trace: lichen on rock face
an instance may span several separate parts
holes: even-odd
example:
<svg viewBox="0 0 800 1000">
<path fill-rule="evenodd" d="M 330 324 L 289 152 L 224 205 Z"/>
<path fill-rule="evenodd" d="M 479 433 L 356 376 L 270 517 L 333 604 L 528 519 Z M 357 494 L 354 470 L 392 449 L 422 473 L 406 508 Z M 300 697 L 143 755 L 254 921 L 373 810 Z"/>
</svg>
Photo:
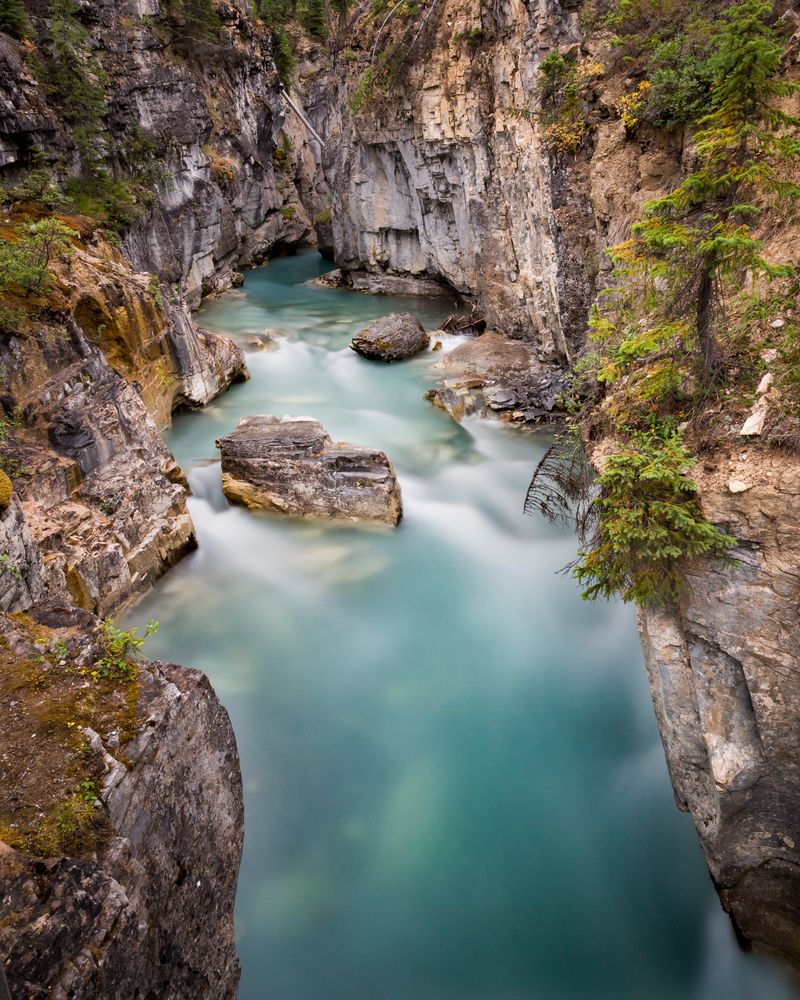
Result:
<svg viewBox="0 0 800 1000">
<path fill-rule="evenodd" d="M 0 511 L 7 509 L 10 505 L 13 489 L 12 482 L 6 473 L 0 468 Z"/>
</svg>

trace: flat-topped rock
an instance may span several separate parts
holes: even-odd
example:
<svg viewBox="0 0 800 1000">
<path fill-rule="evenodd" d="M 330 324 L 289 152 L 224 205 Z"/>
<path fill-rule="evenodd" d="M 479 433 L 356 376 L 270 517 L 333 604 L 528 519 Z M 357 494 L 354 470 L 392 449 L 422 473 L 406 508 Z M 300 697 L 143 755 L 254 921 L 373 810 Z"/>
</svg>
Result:
<svg viewBox="0 0 800 1000">
<path fill-rule="evenodd" d="M 222 458 L 222 487 L 229 501 L 254 509 L 300 517 L 382 522 L 395 526 L 402 517 L 401 491 L 393 468 L 385 453 L 368 447 L 333 441 L 318 420 L 306 417 L 298 418 L 254 415 L 241 418 L 235 431 L 218 442 Z"/>
<path fill-rule="evenodd" d="M 378 319 L 353 337 L 350 347 L 365 358 L 390 362 L 406 359 L 429 347 L 429 337 L 418 319 L 410 313 L 397 313 Z"/>
</svg>

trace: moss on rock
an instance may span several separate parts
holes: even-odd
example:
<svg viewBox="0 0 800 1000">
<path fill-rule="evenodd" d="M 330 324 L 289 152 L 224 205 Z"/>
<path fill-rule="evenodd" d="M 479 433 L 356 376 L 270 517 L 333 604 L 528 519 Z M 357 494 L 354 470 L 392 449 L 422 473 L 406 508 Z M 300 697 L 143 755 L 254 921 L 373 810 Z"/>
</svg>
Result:
<svg viewBox="0 0 800 1000">
<path fill-rule="evenodd" d="M 7 474 L 0 468 L 0 510 L 5 510 L 10 505 L 13 488 L 11 481 Z"/>
</svg>

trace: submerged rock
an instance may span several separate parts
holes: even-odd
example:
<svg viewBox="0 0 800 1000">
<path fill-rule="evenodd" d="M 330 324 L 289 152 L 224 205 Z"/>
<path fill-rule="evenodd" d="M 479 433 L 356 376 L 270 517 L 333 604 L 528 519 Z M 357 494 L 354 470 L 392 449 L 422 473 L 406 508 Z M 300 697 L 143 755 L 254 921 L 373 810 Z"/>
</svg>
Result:
<svg viewBox="0 0 800 1000">
<path fill-rule="evenodd" d="M 383 522 L 396 526 L 402 515 L 401 493 L 393 467 L 384 453 L 364 446 L 333 442 L 318 420 L 313 419 L 257 415 L 241 418 L 235 431 L 218 442 L 222 457 L 222 483 L 225 494 L 230 501 L 250 508 L 301 517 L 332 518 Z"/>
<path fill-rule="evenodd" d="M 430 340 L 421 323 L 411 313 L 399 313 L 380 318 L 356 334 L 351 341 L 350 347 L 365 358 L 390 362 L 409 358 L 428 347 Z"/>
<path fill-rule="evenodd" d="M 468 394 L 462 394 L 450 388 L 444 386 L 437 389 L 429 390 L 424 393 L 424 398 L 428 400 L 436 407 L 448 413 L 456 422 L 460 422 L 468 414 L 467 407 L 472 401 Z M 471 412 L 475 412 L 473 407 Z"/>
</svg>

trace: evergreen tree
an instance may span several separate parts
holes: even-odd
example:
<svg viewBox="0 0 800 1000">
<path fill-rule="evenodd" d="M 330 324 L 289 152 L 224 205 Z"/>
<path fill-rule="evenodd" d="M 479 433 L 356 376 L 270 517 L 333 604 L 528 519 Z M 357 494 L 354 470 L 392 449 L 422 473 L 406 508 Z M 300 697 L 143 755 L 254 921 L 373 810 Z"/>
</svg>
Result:
<svg viewBox="0 0 800 1000">
<path fill-rule="evenodd" d="M 103 130 L 106 107 L 107 76 L 92 52 L 90 35 L 77 18 L 74 0 L 53 0 L 49 12 L 48 24 L 51 54 L 46 63 L 47 83 L 67 122 L 73 126 L 73 137 L 80 153 L 84 172 L 95 176 L 102 167 L 103 151 L 97 140 Z"/>
<path fill-rule="evenodd" d="M 758 215 L 758 209 L 745 199 L 767 193 L 779 200 L 800 199 L 800 185 L 782 179 L 775 162 L 800 157 L 799 120 L 776 108 L 776 101 L 797 88 L 779 77 L 783 48 L 770 21 L 771 5 L 760 0 L 744 0 L 723 14 L 725 22 L 714 61 L 715 80 L 709 113 L 700 120 L 695 138 L 699 165 L 672 193 L 647 204 L 644 219 L 633 227 L 634 239 L 612 250 L 612 257 L 624 277 L 642 276 L 651 292 L 662 300 L 662 315 L 674 317 L 681 303 L 691 304 L 693 315 L 688 327 L 699 341 L 705 375 L 712 383 L 724 377 L 724 360 L 714 328 L 726 280 L 749 271 L 770 278 L 791 274 L 791 268 L 771 266 L 761 255 L 761 243 L 754 238 L 746 220 Z"/>
<path fill-rule="evenodd" d="M 589 597 L 616 595 L 642 603 L 676 600 L 683 586 L 683 560 L 700 555 L 723 555 L 734 542 L 704 518 L 690 475 L 692 461 L 682 442 L 681 423 L 703 399 L 708 387 L 728 375 L 717 332 L 724 302 L 738 299 L 732 318 L 746 324 L 753 295 L 742 294 L 745 276 L 755 277 L 758 291 L 775 278 L 793 279 L 795 297 L 798 277 L 793 266 L 769 263 L 750 226 L 763 205 L 800 200 L 800 185 L 786 178 L 788 164 L 800 157 L 800 120 L 780 109 L 779 101 L 798 87 L 782 78 L 783 44 L 772 19 L 772 6 L 762 0 L 742 0 L 724 13 L 712 58 L 713 82 L 706 114 L 698 121 L 696 168 L 669 194 L 646 205 L 642 220 L 633 227 L 633 238 L 611 251 L 619 282 L 606 291 L 604 306 L 595 310 L 590 326 L 600 354 L 592 361 L 599 384 L 616 387 L 603 401 L 602 420 L 609 421 L 616 441 L 598 481 L 600 492 L 590 508 L 596 517 L 582 533 L 582 550 L 573 570 Z M 694 388 L 698 347 L 704 375 L 701 386 Z M 538 469 L 530 488 L 536 496 Z"/>
<path fill-rule="evenodd" d="M 72 239 L 79 235 L 55 217 L 47 217 L 37 222 L 16 228 L 14 242 L 0 241 L 0 290 L 10 287 L 19 288 L 25 296 L 38 295 L 48 290 L 52 282 L 50 267 L 54 261 L 67 259 L 72 253 Z"/>
<path fill-rule="evenodd" d="M 279 27 L 274 32 L 274 52 L 273 56 L 276 68 L 282 82 L 287 88 L 291 86 L 296 63 L 292 42 L 284 27 Z"/>
<path fill-rule="evenodd" d="M 179 19 L 180 23 L 176 32 L 176 36 L 185 43 L 196 41 L 218 42 L 221 28 L 221 22 L 212 0 L 182 0 Z"/>
<path fill-rule="evenodd" d="M 308 0 L 308 6 L 303 21 L 303 25 L 311 36 L 324 41 L 327 34 L 326 5 L 324 0 Z"/>
<path fill-rule="evenodd" d="M 30 22 L 25 8 L 20 0 L 0 0 L 0 32 L 4 32 L 18 39 L 26 38 L 30 33 L 31 29 Z"/>
<path fill-rule="evenodd" d="M 282 27 L 294 16 L 296 8 L 296 4 L 295 0 L 261 0 L 259 8 L 259 15 L 266 24 L 274 30 Z"/>
</svg>

